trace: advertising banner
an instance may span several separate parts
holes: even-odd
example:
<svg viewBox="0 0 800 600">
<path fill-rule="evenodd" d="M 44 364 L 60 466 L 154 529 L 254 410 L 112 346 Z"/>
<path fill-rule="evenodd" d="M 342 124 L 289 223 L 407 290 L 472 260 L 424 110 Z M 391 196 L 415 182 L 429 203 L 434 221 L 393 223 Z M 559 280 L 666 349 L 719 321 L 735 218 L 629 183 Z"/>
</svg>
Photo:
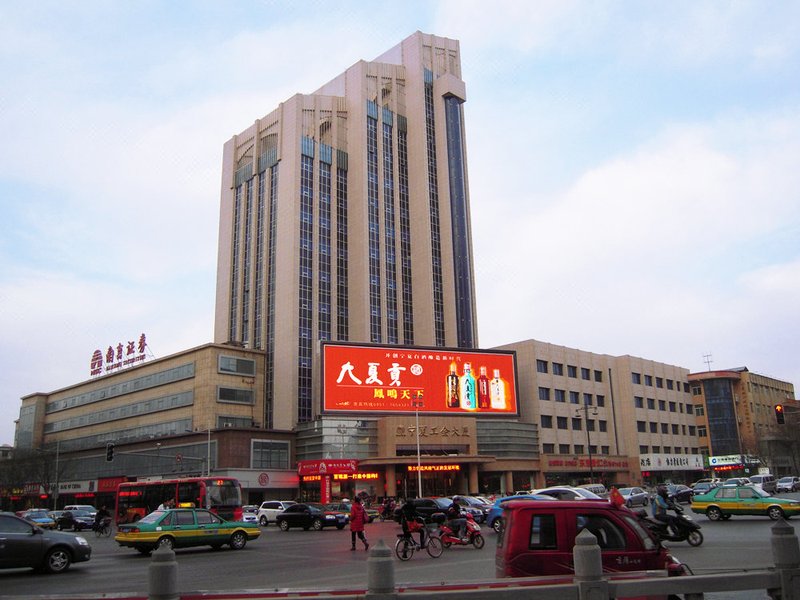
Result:
<svg viewBox="0 0 800 600">
<path fill-rule="evenodd" d="M 437 349 L 340 344 L 323 344 L 322 349 L 323 377 L 323 412 L 334 413 L 346 412 L 397 413 L 410 412 L 483 415 L 517 415 L 516 354 L 512 351 L 469 351 L 457 349 Z"/>
</svg>

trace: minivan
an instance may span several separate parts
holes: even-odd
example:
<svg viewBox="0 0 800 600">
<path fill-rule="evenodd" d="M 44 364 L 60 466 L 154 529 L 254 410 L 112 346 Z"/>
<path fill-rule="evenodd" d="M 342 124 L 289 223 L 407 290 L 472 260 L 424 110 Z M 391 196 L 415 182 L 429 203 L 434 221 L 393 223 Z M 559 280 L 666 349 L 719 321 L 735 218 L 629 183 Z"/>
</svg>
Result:
<svg viewBox="0 0 800 600">
<path fill-rule="evenodd" d="M 608 574 L 624 571 L 666 570 L 671 574 L 683 574 L 684 568 L 641 524 L 633 512 L 608 501 L 543 501 L 509 500 L 503 504 L 504 525 L 498 533 L 495 562 L 497 578 L 566 575 L 574 573 L 573 552 L 576 536 L 585 529 L 596 535 L 601 551 L 603 571 Z"/>
<path fill-rule="evenodd" d="M 757 487 L 770 494 L 775 494 L 777 489 L 777 479 L 771 474 L 760 474 L 756 475 L 753 475 L 749 477 L 751 483 Z"/>
</svg>

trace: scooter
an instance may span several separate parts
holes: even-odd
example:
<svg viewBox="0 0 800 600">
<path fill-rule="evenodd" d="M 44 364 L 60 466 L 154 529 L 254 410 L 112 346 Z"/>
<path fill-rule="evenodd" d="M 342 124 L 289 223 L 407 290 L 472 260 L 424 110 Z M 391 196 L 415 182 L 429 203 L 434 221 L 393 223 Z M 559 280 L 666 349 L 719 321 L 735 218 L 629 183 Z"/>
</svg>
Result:
<svg viewBox="0 0 800 600">
<path fill-rule="evenodd" d="M 700 532 L 701 526 L 690 518 L 677 503 L 671 502 L 669 508 L 675 512 L 677 516 L 673 526 L 677 531 L 672 531 L 666 522 L 660 521 L 654 518 L 650 518 L 644 510 L 637 511 L 641 521 L 657 538 L 660 541 L 674 541 L 678 542 L 687 541 L 689 545 L 694 547 L 699 546 L 703 543 L 704 538 L 702 533 Z"/>
<path fill-rule="evenodd" d="M 460 537 L 444 522 L 440 523 L 439 528 L 439 536 L 444 547 L 448 548 L 452 545 L 472 545 L 477 549 L 484 548 L 485 540 L 481 533 L 481 527 L 475 521 L 473 517 L 470 513 L 465 513 L 466 525 L 466 533 L 464 537 Z"/>
</svg>

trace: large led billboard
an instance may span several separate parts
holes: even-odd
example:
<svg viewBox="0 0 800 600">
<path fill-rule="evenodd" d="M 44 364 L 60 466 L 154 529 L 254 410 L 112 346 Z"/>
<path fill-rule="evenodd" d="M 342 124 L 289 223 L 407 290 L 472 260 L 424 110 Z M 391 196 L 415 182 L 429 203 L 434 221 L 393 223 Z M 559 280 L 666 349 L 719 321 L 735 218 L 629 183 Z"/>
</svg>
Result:
<svg viewBox="0 0 800 600">
<path fill-rule="evenodd" d="M 512 351 L 472 351 L 453 349 L 323 343 L 322 350 L 323 382 L 322 389 L 323 412 L 361 412 L 394 413 L 419 411 L 425 413 L 500 415 L 518 415 L 516 376 L 516 354 Z"/>
</svg>

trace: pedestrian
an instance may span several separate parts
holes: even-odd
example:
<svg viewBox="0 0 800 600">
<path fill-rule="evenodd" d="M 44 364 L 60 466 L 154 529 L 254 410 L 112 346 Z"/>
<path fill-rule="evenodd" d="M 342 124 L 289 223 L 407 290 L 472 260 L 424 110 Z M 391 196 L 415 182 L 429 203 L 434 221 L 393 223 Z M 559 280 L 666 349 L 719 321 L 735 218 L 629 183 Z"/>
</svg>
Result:
<svg viewBox="0 0 800 600">
<path fill-rule="evenodd" d="M 351 545 L 351 551 L 356 551 L 356 538 L 358 537 L 363 543 L 366 551 L 370 547 L 365 536 L 364 529 L 365 523 L 367 518 L 365 509 L 362 505 L 360 497 L 356 496 L 353 500 L 350 515 Z"/>
</svg>

